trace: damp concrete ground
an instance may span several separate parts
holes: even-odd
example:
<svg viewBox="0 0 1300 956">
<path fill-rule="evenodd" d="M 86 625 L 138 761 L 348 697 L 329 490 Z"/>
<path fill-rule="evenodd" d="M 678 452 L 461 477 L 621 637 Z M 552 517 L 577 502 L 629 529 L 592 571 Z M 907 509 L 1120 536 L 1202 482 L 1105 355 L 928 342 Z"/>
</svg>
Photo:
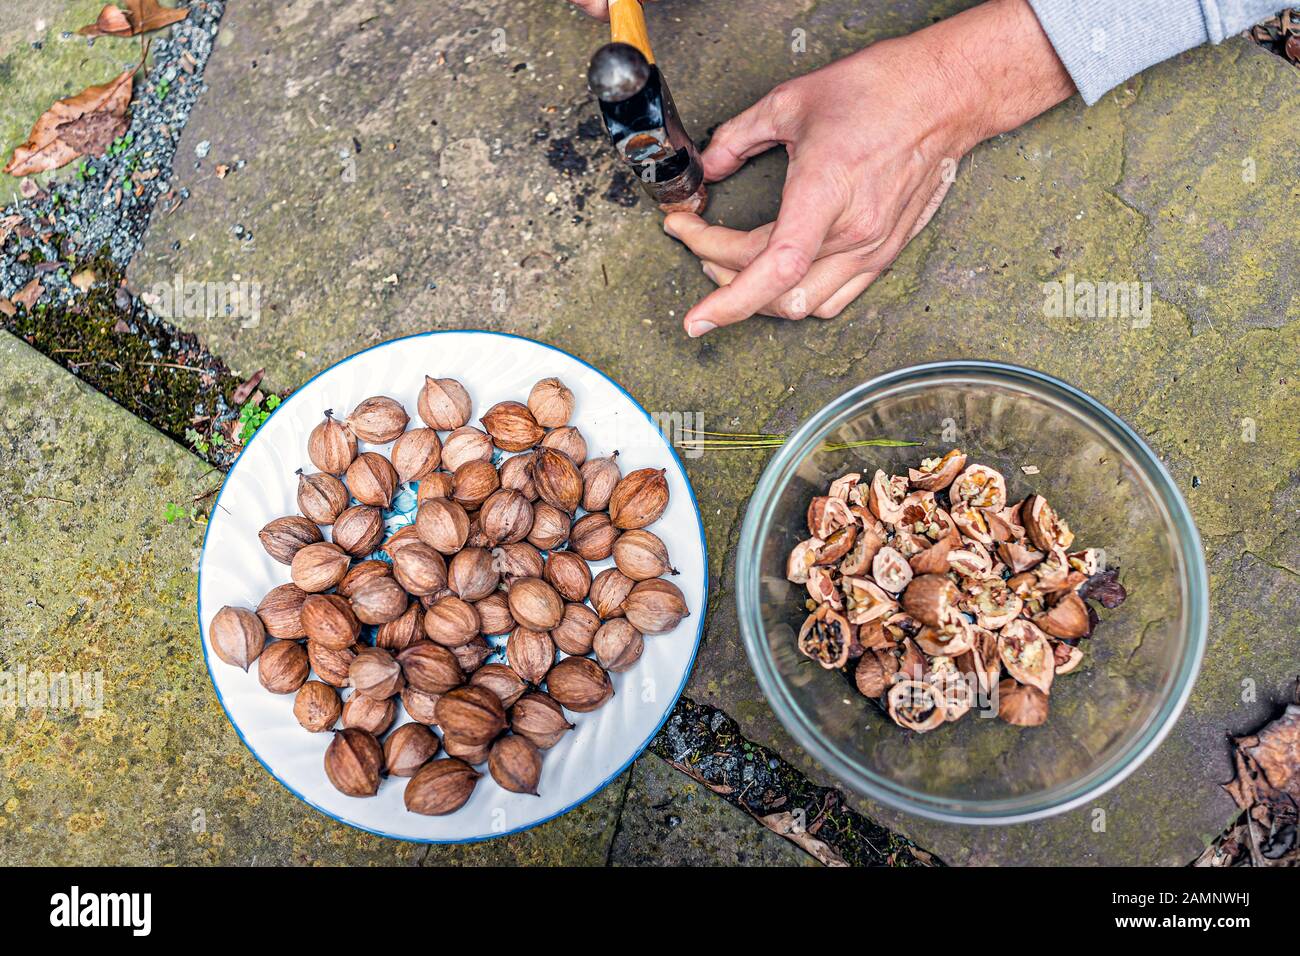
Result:
<svg viewBox="0 0 1300 956">
<path fill-rule="evenodd" d="M 650 410 L 702 413 L 715 430 L 787 431 L 851 384 L 903 364 L 957 357 L 999 359 L 1042 369 L 1086 390 L 1133 424 L 1168 465 L 1201 529 L 1211 576 L 1212 627 L 1205 666 L 1185 713 L 1160 751 L 1097 805 L 1024 827 L 969 830 L 920 821 L 845 795 L 854 808 L 951 863 L 1187 863 L 1235 812 L 1217 785 L 1230 776 L 1225 737 L 1257 726 L 1300 669 L 1294 623 L 1300 615 L 1300 433 L 1297 181 L 1300 91 L 1295 67 L 1241 39 L 1183 55 L 1114 90 L 1090 110 L 1075 99 L 968 156 L 941 211 L 886 275 L 834 322 L 755 320 L 695 342 L 681 334 L 680 317 L 711 285 L 617 170 L 599 136 L 581 72 L 604 32 L 558 3 L 290 2 L 248 1 L 227 10 L 172 172 L 187 201 L 152 222 L 126 276 L 142 297 L 177 281 L 256 281 L 262 292 L 258 321 L 218 314 L 172 317 L 240 377 L 264 367 L 269 389 L 293 388 L 319 369 L 373 342 L 429 328 L 489 327 L 539 337 L 604 368 Z M 4 856 L 50 862 L 130 857 L 131 861 L 423 862 L 792 861 L 761 827 L 649 755 L 585 807 L 534 832 L 472 848 L 423 848 L 380 841 L 337 826 L 299 805 L 258 767 L 222 718 L 197 653 L 191 606 L 198 527 L 163 520 L 164 503 L 203 495 L 221 476 L 15 341 L 5 341 L 5 505 L 0 542 L 31 571 L 3 585 L 5 661 L 45 667 L 96 660 L 116 677 L 109 721 L 65 717 L 4 721 Z M 843 1 L 742 0 L 728 7 L 667 0 L 652 8 L 652 27 L 677 100 L 698 137 L 777 83 L 876 39 L 910 31 L 963 4 L 895 0 L 870 11 Z M 761 452 L 717 452 L 687 461 L 710 539 L 712 616 L 687 694 L 736 718 L 744 736 L 782 756 L 818 784 L 835 785 L 776 722 L 743 658 L 733 606 L 735 543 L 746 502 L 766 459 Z M 1151 320 L 1047 318 L 1042 284 L 1068 279 L 1150 282 Z M 742 227 L 769 219 L 778 199 L 783 160 L 767 155 L 715 191 L 711 217 Z M 0 29 L 7 64 L 43 63 L 6 13 Z M 805 30 L 806 52 L 791 52 L 793 30 Z"/>
</svg>

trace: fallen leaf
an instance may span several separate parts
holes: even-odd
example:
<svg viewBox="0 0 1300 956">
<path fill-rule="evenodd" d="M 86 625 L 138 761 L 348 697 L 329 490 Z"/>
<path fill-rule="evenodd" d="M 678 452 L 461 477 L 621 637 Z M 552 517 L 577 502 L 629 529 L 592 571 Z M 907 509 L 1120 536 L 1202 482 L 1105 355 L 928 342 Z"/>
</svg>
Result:
<svg viewBox="0 0 1300 956">
<path fill-rule="evenodd" d="M 12 298 L 14 304 L 23 306 L 29 313 L 44 290 L 39 278 L 33 278 Z"/>
<path fill-rule="evenodd" d="M 97 277 L 93 270 L 87 269 L 73 274 L 71 278 L 71 283 L 82 292 L 87 291 L 95 282 Z"/>
<path fill-rule="evenodd" d="M 14 214 L 0 218 L 0 246 L 6 241 L 9 235 L 22 221 L 22 216 L 18 214 Z"/>
<path fill-rule="evenodd" d="M 80 35 L 94 37 L 101 36 L 113 36 L 126 37 L 134 35 L 134 31 L 127 14 L 117 6 L 109 4 L 102 9 L 95 23 L 82 27 L 76 32 Z"/>
<path fill-rule="evenodd" d="M 264 374 L 265 369 L 259 369 L 234 391 L 232 395 L 232 400 L 234 404 L 243 404 L 250 396 L 257 387 L 261 380 Z"/>
<path fill-rule="evenodd" d="M 16 313 L 16 308 L 10 300 L 0 295 L 0 312 L 6 316 L 12 318 Z"/>
<path fill-rule="evenodd" d="M 38 119 L 25 143 L 17 147 L 4 171 L 15 176 L 21 176 L 61 167 L 81 155 L 102 155 L 109 145 L 127 130 L 126 112 L 131 97 L 135 67 L 125 71 L 109 83 L 90 87 L 76 95 L 56 102 Z"/>
<path fill-rule="evenodd" d="M 1300 35 L 1294 35 L 1287 38 L 1285 45 L 1285 51 L 1288 58 L 1295 63 L 1300 63 Z"/>
<path fill-rule="evenodd" d="M 150 32 L 187 18 L 190 8 L 169 8 L 161 7 L 156 0 L 128 0 L 128 8 L 138 33 Z"/>
<path fill-rule="evenodd" d="M 126 12 L 114 5 L 106 5 L 101 11 L 95 23 L 81 28 L 77 31 L 80 35 L 95 37 L 106 35 L 124 37 L 134 36 L 157 30 L 186 18 L 189 12 L 188 8 L 163 8 L 155 0 L 127 0 Z"/>
<path fill-rule="evenodd" d="M 1225 789 L 1243 810 L 1248 849 L 1254 867 L 1300 865 L 1300 844 L 1296 827 L 1300 824 L 1300 704 L 1290 704 L 1282 714 L 1256 734 L 1232 739 L 1237 776 Z"/>
<path fill-rule="evenodd" d="M 791 812 L 779 812 L 756 818 L 759 822 L 775 833 L 789 840 L 799 846 L 824 865 L 831 867 L 847 867 L 846 861 L 827 844 L 803 829 Z"/>
</svg>

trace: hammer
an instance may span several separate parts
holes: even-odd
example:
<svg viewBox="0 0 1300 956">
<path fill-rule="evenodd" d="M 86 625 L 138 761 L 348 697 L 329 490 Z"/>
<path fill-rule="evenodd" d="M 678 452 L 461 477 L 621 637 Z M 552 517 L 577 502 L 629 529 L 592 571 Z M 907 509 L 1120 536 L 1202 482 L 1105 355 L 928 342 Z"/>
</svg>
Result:
<svg viewBox="0 0 1300 956">
<path fill-rule="evenodd" d="M 699 153 L 680 120 L 665 80 L 655 63 L 641 0 L 610 0 L 611 42 L 598 49 L 589 64 L 588 85 L 598 99 L 604 125 L 619 156 L 627 164 L 663 212 L 702 212 L 708 200 Z"/>
</svg>

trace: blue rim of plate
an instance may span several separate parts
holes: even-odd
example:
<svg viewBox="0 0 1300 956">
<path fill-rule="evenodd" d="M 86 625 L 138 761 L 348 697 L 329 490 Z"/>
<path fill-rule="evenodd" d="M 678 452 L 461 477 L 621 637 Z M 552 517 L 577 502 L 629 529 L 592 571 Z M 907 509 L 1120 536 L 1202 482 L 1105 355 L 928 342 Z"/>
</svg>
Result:
<svg viewBox="0 0 1300 956">
<path fill-rule="evenodd" d="M 503 832 L 457 839 L 421 838 L 388 833 L 342 817 L 319 805 L 300 793 L 277 774 L 247 740 L 218 689 L 203 633 L 202 578 L 210 521 L 205 531 L 196 580 L 196 609 L 199 641 L 212 687 L 228 721 L 247 750 L 277 782 L 300 801 L 329 818 L 355 829 L 389 839 L 414 843 L 451 845 L 482 842 L 526 831 L 563 816 L 597 795 L 622 774 L 641 756 L 669 718 L 691 675 L 702 639 L 709 601 L 709 557 L 700 509 L 689 475 L 679 455 L 639 402 L 620 384 L 600 369 L 562 349 L 524 336 L 484 329 L 449 329 L 423 332 L 391 339 L 356 352 L 321 370 L 301 385 L 276 408 L 244 447 L 228 471 L 210 513 L 216 511 L 227 483 L 243 456 L 262 433 L 272 418 L 286 407 L 312 382 L 364 354 L 400 342 L 447 334 L 473 334 L 520 340 L 559 353 L 595 372 L 621 392 L 655 429 L 683 476 L 694 511 L 703 560 L 702 603 L 693 647 L 680 684 L 669 700 L 662 716 L 652 731 L 619 769 L 608 776 L 587 793 L 562 809 L 542 819 Z"/>
</svg>

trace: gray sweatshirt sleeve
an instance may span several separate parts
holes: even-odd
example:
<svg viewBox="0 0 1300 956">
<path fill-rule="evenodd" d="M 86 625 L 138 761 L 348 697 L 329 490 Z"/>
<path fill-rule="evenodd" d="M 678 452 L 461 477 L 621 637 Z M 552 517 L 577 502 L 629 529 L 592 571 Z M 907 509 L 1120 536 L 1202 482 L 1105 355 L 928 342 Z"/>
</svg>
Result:
<svg viewBox="0 0 1300 956">
<path fill-rule="evenodd" d="M 1287 0 L 1082 0 L 1029 0 L 1031 7 L 1087 105 L 1095 103 L 1105 92 L 1146 68 L 1206 42 L 1217 43 L 1276 13 Z"/>
</svg>

